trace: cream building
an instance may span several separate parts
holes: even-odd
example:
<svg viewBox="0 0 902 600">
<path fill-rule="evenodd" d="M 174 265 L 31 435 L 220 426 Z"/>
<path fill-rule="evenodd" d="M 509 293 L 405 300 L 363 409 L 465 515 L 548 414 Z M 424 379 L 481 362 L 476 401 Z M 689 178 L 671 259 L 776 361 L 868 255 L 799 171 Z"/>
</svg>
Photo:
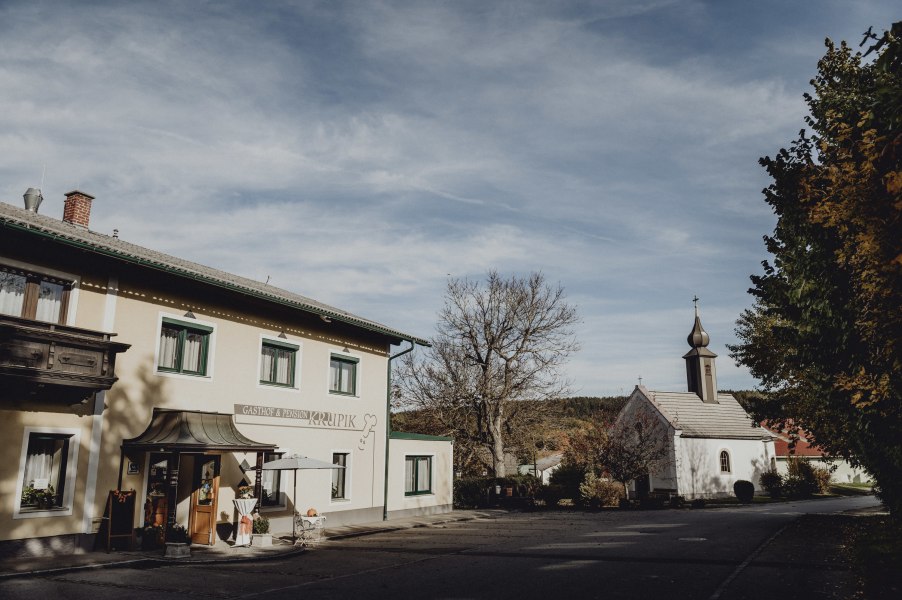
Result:
<svg viewBox="0 0 902 600">
<path fill-rule="evenodd" d="M 194 543 L 208 544 L 233 536 L 238 516 L 232 502 L 240 485 L 254 486 L 261 513 L 269 517 L 275 532 L 291 531 L 295 472 L 298 509 L 317 508 L 331 526 L 451 509 L 451 440 L 444 438 L 389 439 L 387 394 L 391 359 L 427 342 L 420 338 L 287 291 L 150 250 L 88 229 L 92 197 L 77 190 L 66 195 L 63 221 L 38 214 L 39 192 L 28 191 L 25 210 L 0 202 L 0 433 L 3 439 L 0 479 L 6 492 L 0 505 L 0 552 L 37 554 L 92 547 L 112 490 L 134 490 L 137 498 L 132 527 L 180 524 L 188 529 Z M 291 472 L 254 470 L 267 460 L 302 455 L 340 465 L 344 469 Z"/>
</svg>

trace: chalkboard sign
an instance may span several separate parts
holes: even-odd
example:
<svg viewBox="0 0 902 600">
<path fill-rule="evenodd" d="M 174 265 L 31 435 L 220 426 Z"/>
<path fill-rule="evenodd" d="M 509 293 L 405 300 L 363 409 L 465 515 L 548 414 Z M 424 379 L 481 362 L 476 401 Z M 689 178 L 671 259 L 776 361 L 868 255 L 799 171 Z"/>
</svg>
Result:
<svg viewBox="0 0 902 600">
<path fill-rule="evenodd" d="M 127 538 L 130 550 L 134 548 L 134 516 L 136 496 L 135 490 L 111 490 L 108 495 L 104 519 L 107 532 L 106 539 L 107 553 L 112 548 L 113 540 Z"/>
</svg>

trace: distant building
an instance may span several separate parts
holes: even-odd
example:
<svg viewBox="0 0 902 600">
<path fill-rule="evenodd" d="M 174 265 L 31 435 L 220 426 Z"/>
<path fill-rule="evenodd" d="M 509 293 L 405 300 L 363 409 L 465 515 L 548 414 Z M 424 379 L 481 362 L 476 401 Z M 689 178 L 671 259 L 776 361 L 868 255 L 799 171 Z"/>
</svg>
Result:
<svg viewBox="0 0 902 600">
<path fill-rule="evenodd" d="M 709 336 L 702 327 L 696 306 L 695 324 L 687 339 L 691 349 L 684 356 L 687 372 L 688 392 L 652 391 L 638 384 L 618 416 L 618 420 L 635 420 L 640 409 L 658 418 L 666 431 L 669 457 L 660 471 L 632 483 L 632 493 L 642 495 L 651 492 L 676 494 L 688 498 L 703 498 L 733 495 L 734 481 L 747 480 L 754 484 L 756 491 L 760 490 L 759 476 L 775 464 L 774 444 L 771 433 L 757 425 L 732 395 L 718 393 L 715 363 L 716 355 L 708 349 Z"/>
<path fill-rule="evenodd" d="M 797 439 L 795 445 L 791 448 L 791 437 L 787 431 L 777 431 L 766 424 L 762 425 L 771 432 L 774 437 L 774 442 L 776 457 L 776 469 L 783 475 L 787 474 L 789 461 L 794 457 L 809 461 L 814 466 L 823 468 L 831 472 L 832 480 L 837 483 L 867 483 L 872 481 L 872 476 L 860 467 L 854 467 L 848 460 L 841 458 L 829 458 L 826 452 L 809 442 L 808 435 L 805 431 L 800 430 L 796 432 Z"/>
<path fill-rule="evenodd" d="M 541 479 L 543 484 L 548 485 L 552 474 L 559 468 L 563 460 L 563 453 L 556 453 L 537 459 L 531 464 L 524 464 L 519 466 L 519 474 L 529 474 Z"/>
<path fill-rule="evenodd" d="M 76 190 L 66 195 L 63 221 L 38 214 L 40 192 L 28 190 L 25 210 L 0 202 L 0 436 L 3 440 L 0 483 L 5 491 L 0 508 L 0 553 L 76 552 L 93 544 L 111 490 L 136 490 L 137 504 L 131 527 L 184 525 L 197 545 L 231 537 L 238 517 L 232 502 L 240 485 L 254 486 L 261 512 L 271 519 L 273 532 L 290 532 L 293 511 L 314 507 L 327 515 L 329 527 L 452 509 L 452 442 L 447 438 L 388 436 L 387 393 L 391 349 L 429 343 L 416 336 L 278 288 L 152 250 L 88 229 L 93 197 Z M 297 508 L 293 503 L 293 472 L 255 470 L 265 461 L 298 454 L 340 465 L 343 469 L 298 471 Z"/>
</svg>

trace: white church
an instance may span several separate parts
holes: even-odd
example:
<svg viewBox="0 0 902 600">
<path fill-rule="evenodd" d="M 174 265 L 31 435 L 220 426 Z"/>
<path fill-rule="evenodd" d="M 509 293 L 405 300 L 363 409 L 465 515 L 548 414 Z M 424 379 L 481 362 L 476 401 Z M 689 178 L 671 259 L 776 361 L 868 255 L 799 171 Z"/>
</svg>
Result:
<svg viewBox="0 0 902 600">
<path fill-rule="evenodd" d="M 649 492 L 676 494 L 688 499 L 733 496 L 733 483 L 742 479 L 752 482 L 757 493 L 761 492 L 759 477 L 765 471 L 775 467 L 775 452 L 772 434 L 758 425 L 732 395 L 718 393 L 715 364 L 716 355 L 708 349 L 709 336 L 702 326 L 696 305 L 694 326 L 687 339 L 691 349 L 683 357 L 686 363 L 688 392 L 656 391 L 637 385 L 617 419 L 635 420 L 641 411 L 658 418 L 666 431 L 669 455 L 657 472 L 633 482 L 631 492 L 640 495 Z"/>
</svg>

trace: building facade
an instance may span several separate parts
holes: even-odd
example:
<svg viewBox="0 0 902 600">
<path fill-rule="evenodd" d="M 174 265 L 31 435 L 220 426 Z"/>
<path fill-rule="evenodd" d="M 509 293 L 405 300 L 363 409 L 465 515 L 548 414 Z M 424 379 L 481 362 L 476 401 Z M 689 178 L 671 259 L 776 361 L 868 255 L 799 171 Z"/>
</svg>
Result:
<svg viewBox="0 0 902 600">
<path fill-rule="evenodd" d="M 617 419 L 638 423 L 644 418 L 657 419 L 666 438 L 667 456 L 656 471 L 632 484 L 632 493 L 640 496 L 652 492 L 678 495 L 688 499 L 733 496 L 733 483 L 739 480 L 751 481 L 760 492 L 760 475 L 765 471 L 776 467 L 773 437 L 770 432 L 758 426 L 732 395 L 718 393 L 715 365 L 716 355 L 707 348 L 709 336 L 703 328 L 696 308 L 695 324 L 687 339 L 691 349 L 683 358 L 686 362 L 688 392 L 653 391 L 637 385 Z"/>
<path fill-rule="evenodd" d="M 144 248 L 88 229 L 92 197 L 77 191 L 67 194 L 63 222 L 0 202 L 0 434 L 4 439 L 0 475 L 6 489 L 16 491 L 0 503 L 0 539 L 16 552 L 38 554 L 54 549 L 89 547 L 102 525 L 110 490 L 134 490 L 137 498 L 133 527 L 183 525 L 198 545 L 233 537 L 237 514 L 232 503 L 240 486 L 251 485 L 275 532 L 290 531 L 294 510 L 315 507 L 332 526 L 378 520 L 390 515 L 451 510 L 451 440 L 401 440 L 396 453 L 389 443 L 387 392 L 392 352 L 403 353 L 427 341 L 293 293 Z M 298 455 L 329 461 L 343 469 L 300 471 L 259 471 L 265 461 Z M 409 461 L 421 479 L 402 476 Z M 409 457 L 432 456 L 421 465 Z M 296 484 L 298 508 L 292 504 Z"/>
</svg>

